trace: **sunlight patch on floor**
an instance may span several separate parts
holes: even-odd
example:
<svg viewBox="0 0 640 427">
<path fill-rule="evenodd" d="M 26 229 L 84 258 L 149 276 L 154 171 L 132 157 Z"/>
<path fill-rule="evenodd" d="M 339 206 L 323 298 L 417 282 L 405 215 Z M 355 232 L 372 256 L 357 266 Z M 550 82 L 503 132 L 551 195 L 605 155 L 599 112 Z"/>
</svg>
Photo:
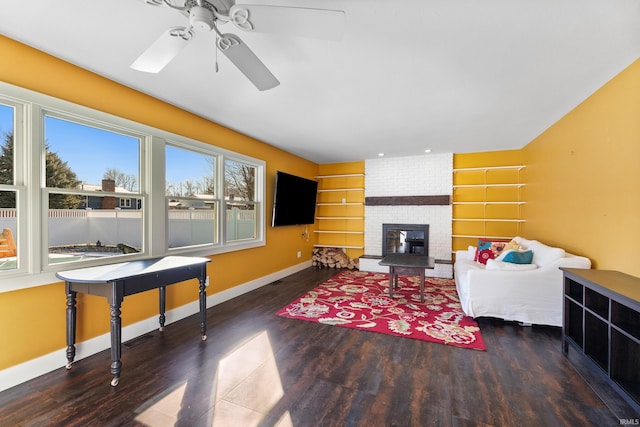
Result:
<svg viewBox="0 0 640 427">
<path fill-rule="evenodd" d="M 148 426 L 174 426 L 186 409 L 197 411 L 201 409 L 208 426 L 239 426 L 248 427 L 268 424 L 280 427 L 294 427 L 289 412 L 284 408 L 278 411 L 277 406 L 283 397 L 284 392 L 273 349 L 265 330 L 237 347 L 219 361 L 217 372 L 211 374 L 212 382 L 210 392 L 211 400 L 205 408 L 191 408 L 189 402 L 184 402 L 192 393 L 185 393 L 189 388 L 189 382 L 184 382 L 156 397 L 141 409 L 136 421 Z M 273 423 L 267 422 L 268 417 Z M 194 381 L 204 381 L 200 378 Z"/>
<path fill-rule="evenodd" d="M 178 418 L 180 412 L 185 391 L 188 383 L 184 382 L 176 388 L 165 394 L 138 415 L 135 420 L 146 425 L 155 427 L 162 426 L 174 426 Z"/>
<path fill-rule="evenodd" d="M 267 332 L 263 331 L 240 346 L 220 361 L 219 366 L 215 395 L 221 398 L 216 402 L 212 415 L 211 426 L 225 426 L 232 425 L 255 426 L 261 424 L 267 414 L 274 415 L 269 413 L 284 396 L 284 392 L 274 354 Z M 281 418 L 289 418 L 287 413 L 275 414 L 276 419 Z"/>
</svg>

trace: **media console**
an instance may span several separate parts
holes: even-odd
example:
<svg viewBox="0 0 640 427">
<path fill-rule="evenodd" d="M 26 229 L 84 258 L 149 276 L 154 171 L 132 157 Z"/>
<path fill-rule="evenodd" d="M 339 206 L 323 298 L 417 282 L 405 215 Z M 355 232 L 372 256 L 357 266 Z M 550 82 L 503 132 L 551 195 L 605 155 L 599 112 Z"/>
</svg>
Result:
<svg viewBox="0 0 640 427">
<path fill-rule="evenodd" d="M 640 279 L 617 271 L 567 268 L 561 268 L 564 273 L 564 305 L 562 337 L 563 352 L 567 356 L 570 347 L 576 350 L 588 359 L 614 388 L 640 416 Z"/>
</svg>

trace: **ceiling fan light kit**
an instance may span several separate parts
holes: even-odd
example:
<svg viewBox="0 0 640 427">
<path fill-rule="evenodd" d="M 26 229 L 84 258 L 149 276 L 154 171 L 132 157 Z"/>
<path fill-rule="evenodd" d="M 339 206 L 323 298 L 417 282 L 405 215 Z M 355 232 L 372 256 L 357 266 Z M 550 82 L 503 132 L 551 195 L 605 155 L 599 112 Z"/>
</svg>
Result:
<svg viewBox="0 0 640 427">
<path fill-rule="evenodd" d="M 256 88 L 262 91 L 278 86 L 280 82 L 244 42 L 235 34 L 221 33 L 217 26 L 230 22 L 240 30 L 334 40 L 340 40 L 344 27 L 344 12 L 337 10 L 314 9 L 280 6 L 270 6 L 245 4 L 239 5 L 233 4 L 227 11 L 228 3 L 221 0 L 186 0 L 182 1 L 168 0 L 142 0 L 147 4 L 155 6 L 166 6 L 178 11 L 188 19 L 190 25 L 173 27 L 166 31 L 131 64 L 132 69 L 152 73 L 158 73 L 178 55 L 196 33 L 205 33 L 213 31 L 217 34 L 217 47 L 247 78 Z"/>
</svg>

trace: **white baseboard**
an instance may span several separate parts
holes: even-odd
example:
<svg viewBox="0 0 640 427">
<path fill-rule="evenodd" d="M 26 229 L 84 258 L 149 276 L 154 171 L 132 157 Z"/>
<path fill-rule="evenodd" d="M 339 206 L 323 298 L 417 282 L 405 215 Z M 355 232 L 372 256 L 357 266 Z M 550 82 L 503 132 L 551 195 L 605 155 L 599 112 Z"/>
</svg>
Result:
<svg viewBox="0 0 640 427">
<path fill-rule="evenodd" d="M 66 347 L 61 349 L 0 371 L 0 392 L 66 365 Z M 312 266 L 310 260 L 302 263 L 217 293 L 207 297 L 207 308 L 211 307 L 259 288 Z M 76 362 L 106 349 L 110 349 L 110 334 L 108 333 L 76 344 Z M 124 342 L 154 330 L 158 328 L 158 317 L 154 316 L 122 328 L 122 341 Z M 165 326 L 199 312 L 199 301 L 194 302 L 181 306 L 167 312 Z"/>
</svg>

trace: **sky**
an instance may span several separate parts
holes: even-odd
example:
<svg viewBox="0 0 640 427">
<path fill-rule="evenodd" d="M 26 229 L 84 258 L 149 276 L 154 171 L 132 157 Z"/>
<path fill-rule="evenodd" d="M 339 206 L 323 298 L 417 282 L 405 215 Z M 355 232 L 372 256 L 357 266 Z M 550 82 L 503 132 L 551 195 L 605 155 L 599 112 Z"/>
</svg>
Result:
<svg viewBox="0 0 640 427">
<path fill-rule="evenodd" d="M 136 175 L 138 183 L 139 157 L 139 142 L 137 138 L 71 122 L 48 116 L 45 120 L 46 143 L 50 151 L 55 152 L 62 161 L 67 162 L 68 166 L 76 173 L 78 179 L 86 184 L 100 185 L 104 174 L 107 169 L 117 169 L 122 173 Z M 167 151 L 166 169 L 167 183 L 176 183 L 192 179 L 199 182 L 203 176 L 210 173 L 210 166 L 204 159 L 203 155 L 180 149 L 169 147 Z M 0 104 L 0 142 L 4 142 L 4 134 L 13 131 L 13 111 L 11 107 Z"/>
</svg>

